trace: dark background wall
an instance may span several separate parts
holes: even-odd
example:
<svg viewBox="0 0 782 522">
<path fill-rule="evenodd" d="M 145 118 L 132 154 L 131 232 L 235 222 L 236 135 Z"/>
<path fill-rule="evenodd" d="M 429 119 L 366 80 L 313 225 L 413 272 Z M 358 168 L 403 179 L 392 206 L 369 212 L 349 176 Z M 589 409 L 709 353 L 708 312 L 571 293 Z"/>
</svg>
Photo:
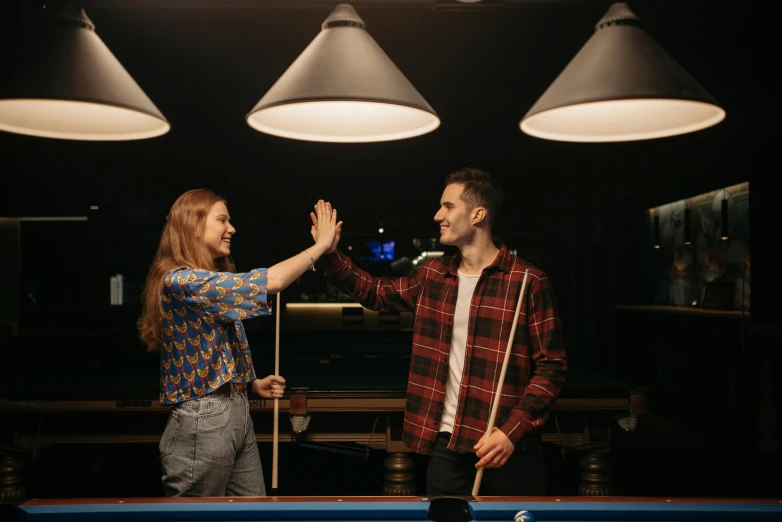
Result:
<svg viewBox="0 0 782 522">
<path fill-rule="evenodd" d="M 88 216 L 86 221 L 54 222 L 2 222 L 2 375 L 49 369 L 76 371 L 79 367 L 109 365 L 157 370 L 156 356 L 145 353 L 136 339 L 137 298 L 169 205 L 184 190 L 207 186 L 226 196 L 238 232 L 233 245 L 239 269 L 269 266 L 310 244 L 308 211 L 319 196 L 333 202 L 345 224 L 344 245 L 378 239 L 377 228 L 396 241 L 399 255 L 416 256 L 413 240 L 436 237 L 434 217 L 445 173 L 467 164 L 497 174 L 508 197 L 497 234 L 522 256 L 546 270 L 554 282 L 565 327 L 567 351 L 572 362 L 649 391 L 650 418 L 636 438 L 613 462 L 625 494 L 652 495 L 780 496 L 780 310 L 775 250 L 776 181 L 772 179 L 779 107 L 764 73 L 750 64 L 770 54 L 772 35 L 753 5 L 640 1 L 632 5 L 656 39 L 725 106 L 729 118 L 713 129 L 667 139 L 617 144 L 568 144 L 532 139 L 518 131 L 518 120 L 589 36 L 610 2 L 582 1 L 487 7 L 355 4 L 374 37 L 442 116 L 441 129 L 417 139 L 377 144 L 341 145 L 296 142 L 259 134 L 243 124 L 243 116 L 315 35 L 331 4 L 293 1 L 287 7 L 191 8 L 175 1 L 160 4 L 101 1 L 86 6 L 99 34 L 174 125 L 171 133 L 158 139 L 125 143 L 69 142 L 0 134 L 0 217 Z M 752 316 L 737 319 L 620 309 L 616 305 L 641 305 L 648 290 L 650 253 L 646 212 L 649 208 L 743 181 L 750 182 L 750 226 L 752 233 Z M 31 481 L 31 492 L 45 496 L 159 492 L 155 445 L 129 448 L 91 447 L 41 453 L 28 470 L 53 462 L 61 472 Z M 330 471 L 316 485 L 296 476 L 299 491 L 337 493 L 360 487 L 373 492 L 381 455 L 343 465 L 358 479 L 340 483 Z M 37 6 L 18 1 L 3 19 L 2 56 L 10 60 L 36 33 L 30 28 Z M 271 368 L 272 322 L 248 324 L 250 339 L 261 365 Z M 550 466 L 562 492 L 574 491 L 578 466 L 557 460 L 555 451 Z M 109 277 L 124 274 L 126 305 L 109 305 Z M 319 273 L 306 275 L 289 294 L 323 288 Z M 317 466 L 329 471 L 335 459 L 328 454 Z M 312 454 L 302 453 L 300 462 L 314 462 Z M 264 463 L 270 463 L 269 447 L 263 446 Z"/>
</svg>

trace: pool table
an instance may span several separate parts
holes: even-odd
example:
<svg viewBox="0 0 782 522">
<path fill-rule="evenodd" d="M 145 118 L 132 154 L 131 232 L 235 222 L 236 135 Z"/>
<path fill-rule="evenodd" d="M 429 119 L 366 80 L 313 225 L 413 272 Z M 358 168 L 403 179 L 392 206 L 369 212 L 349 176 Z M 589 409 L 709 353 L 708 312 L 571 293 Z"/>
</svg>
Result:
<svg viewBox="0 0 782 522">
<path fill-rule="evenodd" d="M 408 449 L 400 438 L 409 363 L 409 355 L 355 356 L 330 358 L 288 357 L 281 361 L 281 372 L 287 379 L 286 395 L 280 402 L 280 444 L 293 443 L 318 450 L 365 452 L 371 449 L 388 452 L 383 493 L 387 495 L 411 495 L 419 493 L 412 487 L 410 472 L 414 466 Z M 83 369 L 76 380 L 69 373 L 40 375 L 33 379 L 25 375 L 11 375 L 0 381 L 0 411 L 10 432 L 3 434 L 14 447 L 32 450 L 59 445 L 158 443 L 170 408 L 158 403 L 157 369 L 154 365 Z M 609 443 L 613 416 L 628 414 L 632 391 L 622 384 L 586 369 L 573 367 L 557 404 L 555 414 L 543 435 L 544 442 L 571 447 Z M 251 408 L 258 442 L 269 443 L 273 437 L 273 400 L 251 398 Z M 310 419 L 306 431 L 294 434 L 290 414 L 308 415 Z M 594 478 L 599 474 L 600 463 L 591 463 Z M 599 477 L 593 482 L 602 488 L 609 482 Z M 596 494 L 611 494 L 610 489 Z"/>
<path fill-rule="evenodd" d="M 683 521 L 782 521 L 782 499 L 685 499 L 605 497 L 601 498 L 565 497 L 445 497 L 433 498 L 406 496 L 402 497 L 298 497 L 182 498 L 73 499 L 31 500 L 18 507 L 18 518 L 25 521 L 79 520 L 84 522 L 103 521 L 259 521 L 427 521 L 444 522 L 493 521 L 499 522 L 584 521 L 666 522 Z"/>
</svg>

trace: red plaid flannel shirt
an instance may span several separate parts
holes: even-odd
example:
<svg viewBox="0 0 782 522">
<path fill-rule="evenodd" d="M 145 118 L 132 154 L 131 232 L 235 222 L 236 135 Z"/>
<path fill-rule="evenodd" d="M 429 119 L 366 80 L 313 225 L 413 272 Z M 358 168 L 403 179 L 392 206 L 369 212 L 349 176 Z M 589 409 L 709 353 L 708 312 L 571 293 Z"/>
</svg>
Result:
<svg viewBox="0 0 782 522">
<path fill-rule="evenodd" d="M 461 452 L 470 452 L 486 431 L 525 271 L 529 269 L 525 299 L 521 309 L 495 423 L 518 448 L 525 437 L 537 437 L 553 408 L 568 370 L 555 294 L 545 273 L 509 252 L 502 244 L 499 253 L 491 265 L 484 269 L 475 289 L 471 304 L 464 367 L 454 428 L 449 448 Z M 374 277 L 358 267 L 341 251 L 321 257 L 327 278 L 370 310 L 415 312 L 412 351 L 404 421 L 403 440 L 413 452 L 432 454 L 444 408 L 453 321 L 457 299 L 460 254 L 431 259 L 404 277 Z"/>
</svg>

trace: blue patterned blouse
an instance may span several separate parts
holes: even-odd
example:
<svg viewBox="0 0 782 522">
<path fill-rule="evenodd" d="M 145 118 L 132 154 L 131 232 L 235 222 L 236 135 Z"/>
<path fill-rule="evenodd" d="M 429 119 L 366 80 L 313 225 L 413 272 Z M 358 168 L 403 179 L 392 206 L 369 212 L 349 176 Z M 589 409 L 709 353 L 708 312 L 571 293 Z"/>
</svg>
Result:
<svg viewBox="0 0 782 522">
<path fill-rule="evenodd" d="M 266 291 L 267 281 L 267 269 L 261 268 L 244 273 L 216 272 L 183 266 L 174 269 L 166 275 L 162 292 L 164 348 L 161 352 L 160 404 L 168 405 L 203 396 L 215 390 L 225 383 L 251 383 L 256 377 L 248 342 L 241 320 L 270 314 Z"/>
</svg>

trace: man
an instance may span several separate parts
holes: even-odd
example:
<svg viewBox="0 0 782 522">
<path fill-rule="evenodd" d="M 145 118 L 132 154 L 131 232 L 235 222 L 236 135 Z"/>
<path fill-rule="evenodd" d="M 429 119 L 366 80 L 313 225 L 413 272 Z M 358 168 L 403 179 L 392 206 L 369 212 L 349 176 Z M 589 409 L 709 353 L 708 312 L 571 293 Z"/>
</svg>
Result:
<svg viewBox="0 0 782 522">
<path fill-rule="evenodd" d="M 327 279 L 371 310 L 415 312 L 413 343 L 402 438 L 412 451 L 431 456 L 427 469 L 427 495 L 471 495 L 478 467 L 485 467 L 479 495 L 544 495 L 547 487 L 540 432 L 554 406 L 567 370 L 562 331 L 554 292 L 545 273 L 516 256 L 492 239 L 492 228 L 503 201 L 502 190 L 487 172 L 466 168 L 447 175 L 440 205 L 434 219 L 440 226 L 440 243 L 457 247 L 457 254 L 428 260 L 404 277 L 374 277 L 354 265 L 337 247 L 340 238 L 341 222 L 332 246 L 321 259 Z M 528 268 L 529 274 L 504 383 L 498 383 L 524 275 Z M 503 387 L 493 433 L 483 442 L 497 386 Z M 311 214 L 314 235 L 317 230 L 317 219 Z"/>
</svg>

